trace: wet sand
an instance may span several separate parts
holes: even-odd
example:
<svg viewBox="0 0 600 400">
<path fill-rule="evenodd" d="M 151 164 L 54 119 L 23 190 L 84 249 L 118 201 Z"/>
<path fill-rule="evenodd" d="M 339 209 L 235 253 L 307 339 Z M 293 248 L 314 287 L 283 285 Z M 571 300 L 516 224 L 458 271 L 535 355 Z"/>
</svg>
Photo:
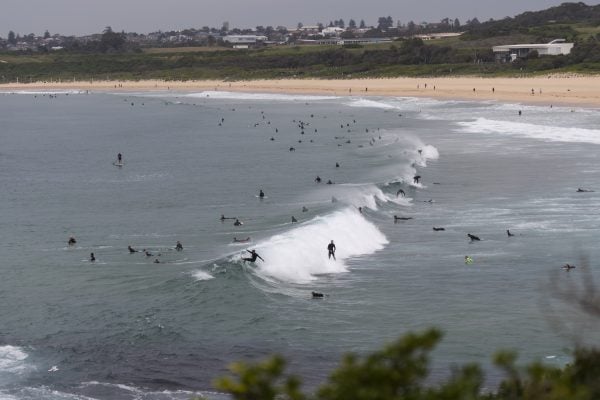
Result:
<svg viewBox="0 0 600 400">
<path fill-rule="evenodd" d="M 509 78 L 455 77 L 431 78 L 397 78 L 336 80 L 302 79 L 239 81 L 230 82 L 218 81 L 171 81 L 153 80 L 131 81 L 94 81 L 17 83 L 0 85 L 0 91 L 71 90 L 112 91 L 185 91 L 212 90 L 256 92 L 315 94 L 322 94 L 340 96 L 398 96 L 466 100 L 491 100 L 514 103 L 528 103 L 544 105 L 568 105 L 590 107 L 600 107 L 600 76 L 548 75 L 543 77 Z"/>
</svg>

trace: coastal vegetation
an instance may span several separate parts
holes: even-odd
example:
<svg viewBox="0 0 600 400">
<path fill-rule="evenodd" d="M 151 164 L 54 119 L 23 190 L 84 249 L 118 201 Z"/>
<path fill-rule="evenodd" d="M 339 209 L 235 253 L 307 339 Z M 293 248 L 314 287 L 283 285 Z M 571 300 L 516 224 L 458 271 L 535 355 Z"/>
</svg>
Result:
<svg viewBox="0 0 600 400">
<path fill-rule="evenodd" d="M 0 52 L 0 83 L 45 81 L 92 80 L 140 80 L 144 79 L 187 80 L 211 79 L 228 80 L 295 78 L 322 78 L 335 79 L 406 76 L 440 76 L 463 75 L 498 76 L 528 76 L 553 72 L 580 73 L 600 73 L 600 6 L 588 6 L 582 3 L 565 3 L 560 6 L 541 11 L 524 13 L 515 17 L 481 23 L 474 18 L 461 27 L 466 30 L 462 36 L 425 41 L 410 35 L 400 36 L 388 43 L 361 45 L 305 45 L 289 44 L 249 49 L 234 49 L 220 46 L 167 48 L 140 48 L 127 43 L 124 33 L 117 33 L 107 27 L 97 40 L 79 44 L 75 42 L 69 48 L 48 52 Z M 547 42 L 557 38 L 563 38 L 576 43 L 570 55 L 540 56 L 534 52 L 528 58 L 509 63 L 496 63 L 491 47 L 500 44 Z M 402 33 L 389 26 L 387 18 L 382 18 L 377 27 L 365 34 L 383 34 Z"/>
<path fill-rule="evenodd" d="M 340 364 L 314 393 L 308 394 L 301 390 L 301 378 L 285 373 L 285 359 L 277 355 L 258 363 L 235 363 L 229 368 L 233 375 L 216 379 L 215 384 L 217 388 L 228 393 L 236 400 L 271 400 L 278 399 L 301 400 L 543 400 L 594 400 L 600 397 L 600 349 L 592 347 L 576 346 L 570 363 L 563 367 L 545 365 L 537 360 L 524 366 L 517 363 L 517 353 L 510 351 L 499 351 L 493 357 L 493 364 L 503 373 L 504 378 L 495 389 L 486 385 L 482 368 L 475 363 L 452 367 L 445 380 L 433 384 L 430 375 L 430 356 L 443 336 L 439 329 L 430 329 L 417 333 L 408 333 L 379 350 L 364 356 L 351 353 L 344 356 Z M 590 273 L 586 273 L 580 284 L 553 279 L 550 288 L 553 297 L 543 301 L 551 324 L 563 334 L 572 335 L 579 329 L 576 325 L 568 326 L 566 314 L 553 315 L 556 311 L 555 301 L 574 312 L 582 313 L 592 324 L 600 322 L 600 298 Z"/>
</svg>

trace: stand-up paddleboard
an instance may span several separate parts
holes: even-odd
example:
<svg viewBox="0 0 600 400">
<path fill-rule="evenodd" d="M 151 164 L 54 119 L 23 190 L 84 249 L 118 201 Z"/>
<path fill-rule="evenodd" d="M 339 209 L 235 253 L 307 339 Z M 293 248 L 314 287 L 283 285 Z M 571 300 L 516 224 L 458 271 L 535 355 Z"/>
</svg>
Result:
<svg viewBox="0 0 600 400">
<path fill-rule="evenodd" d="M 114 166 L 118 167 L 122 167 L 124 166 L 123 162 L 120 162 L 116 161 L 112 163 Z"/>
</svg>

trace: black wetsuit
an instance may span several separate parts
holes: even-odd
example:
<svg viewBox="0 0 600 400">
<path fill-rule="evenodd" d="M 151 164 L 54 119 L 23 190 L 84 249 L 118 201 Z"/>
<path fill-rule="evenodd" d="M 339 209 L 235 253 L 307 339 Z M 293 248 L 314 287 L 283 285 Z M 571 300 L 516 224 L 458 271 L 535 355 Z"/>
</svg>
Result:
<svg viewBox="0 0 600 400">
<path fill-rule="evenodd" d="M 264 261 L 257 253 L 256 251 L 252 250 L 253 251 L 247 250 L 251 255 L 251 257 L 249 258 L 243 258 L 241 259 L 245 261 L 256 262 L 257 258 L 259 258 Z"/>
<path fill-rule="evenodd" d="M 333 257 L 335 261 L 336 260 L 335 253 L 336 247 L 334 243 L 332 242 L 327 246 L 328 252 L 328 258 L 331 259 L 329 258 Z"/>
</svg>

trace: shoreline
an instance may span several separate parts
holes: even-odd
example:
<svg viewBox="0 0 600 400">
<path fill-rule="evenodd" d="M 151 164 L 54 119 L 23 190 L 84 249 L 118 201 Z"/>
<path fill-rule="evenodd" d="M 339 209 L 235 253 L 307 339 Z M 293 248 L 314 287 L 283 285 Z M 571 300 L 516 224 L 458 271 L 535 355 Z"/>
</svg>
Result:
<svg viewBox="0 0 600 400">
<path fill-rule="evenodd" d="M 549 75 L 545 77 L 515 78 L 448 77 L 436 78 L 383 78 L 338 80 L 296 79 L 242 81 L 175 81 L 153 80 L 129 81 L 102 81 L 40 82 L 0 84 L 0 92 L 22 91 L 81 90 L 108 92 L 162 91 L 173 91 L 178 92 L 210 90 L 239 92 L 305 94 L 319 95 L 346 96 L 420 97 L 446 100 L 493 101 L 524 104 L 574 106 L 589 108 L 600 108 L 600 76 L 563 76 Z"/>
</svg>

